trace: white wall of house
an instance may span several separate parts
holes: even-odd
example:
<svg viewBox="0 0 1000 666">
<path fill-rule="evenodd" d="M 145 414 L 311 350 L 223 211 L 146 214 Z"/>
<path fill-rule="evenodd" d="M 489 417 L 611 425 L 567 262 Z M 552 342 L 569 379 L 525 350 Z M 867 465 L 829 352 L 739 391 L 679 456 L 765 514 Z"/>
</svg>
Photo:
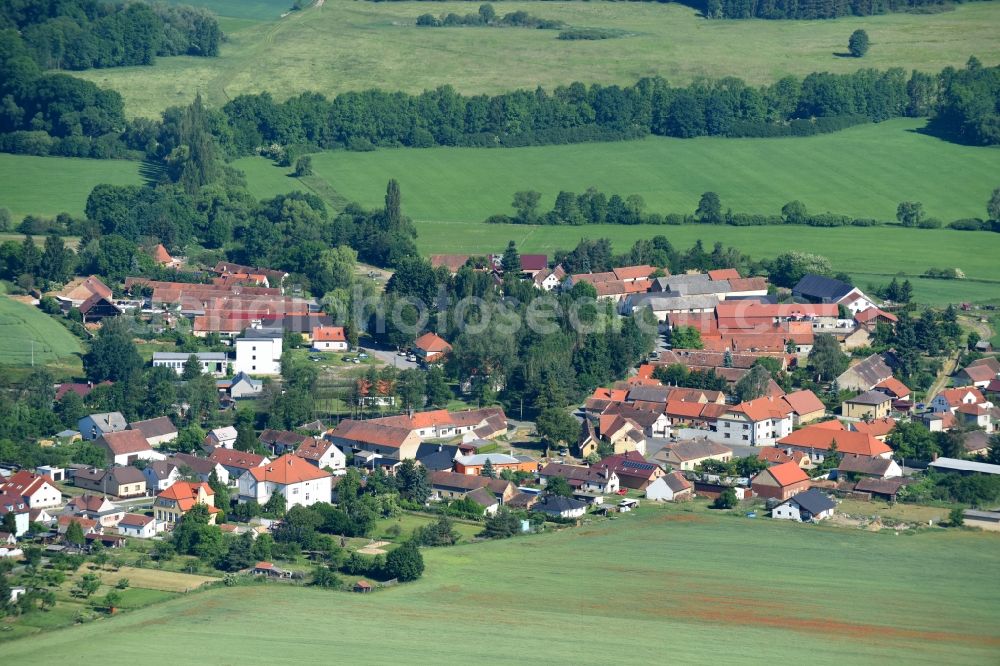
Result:
<svg viewBox="0 0 1000 666">
<path fill-rule="evenodd" d="M 150 538 L 156 535 L 156 521 L 154 520 L 141 527 L 135 526 L 131 526 L 119 525 L 118 529 L 120 533 L 125 536 L 140 538 Z"/>
<path fill-rule="evenodd" d="M 674 497 L 674 493 L 662 476 L 648 485 L 646 489 L 646 498 L 651 500 L 666 501 L 673 501 Z"/>
<path fill-rule="evenodd" d="M 248 471 L 239 478 L 239 499 L 244 502 L 253 499 L 263 506 L 276 491 L 284 496 L 286 501 L 286 509 L 295 506 L 310 506 L 319 502 L 330 502 L 332 497 L 332 490 L 331 477 L 327 477 L 286 485 L 265 481 L 259 482 Z"/>
<path fill-rule="evenodd" d="M 313 341 L 312 345 L 312 349 L 316 351 L 330 351 L 339 352 L 348 350 L 348 345 L 346 341 Z"/>
<path fill-rule="evenodd" d="M 112 458 L 115 465 L 124 466 L 130 465 L 132 461 L 138 459 L 151 461 L 164 460 L 166 456 L 151 449 L 125 454 L 116 455 Z"/>
<path fill-rule="evenodd" d="M 235 341 L 236 357 L 232 367 L 234 373 L 244 372 L 250 375 L 280 375 L 280 359 L 282 351 L 282 338 L 239 338 Z"/>
<path fill-rule="evenodd" d="M 27 504 L 30 509 L 48 508 L 60 506 L 62 503 L 62 495 L 60 491 L 48 482 L 44 482 L 41 486 L 32 493 L 27 499 Z"/>
</svg>

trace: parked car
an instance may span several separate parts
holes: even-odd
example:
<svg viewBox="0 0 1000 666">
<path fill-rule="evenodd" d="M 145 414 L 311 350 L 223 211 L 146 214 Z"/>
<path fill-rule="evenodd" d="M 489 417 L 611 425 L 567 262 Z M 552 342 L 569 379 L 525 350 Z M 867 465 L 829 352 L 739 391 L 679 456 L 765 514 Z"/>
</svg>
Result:
<svg viewBox="0 0 1000 666">
<path fill-rule="evenodd" d="M 411 354 L 407 356 L 407 360 L 411 362 L 416 362 L 417 360 L 416 356 L 412 354 Z"/>
</svg>

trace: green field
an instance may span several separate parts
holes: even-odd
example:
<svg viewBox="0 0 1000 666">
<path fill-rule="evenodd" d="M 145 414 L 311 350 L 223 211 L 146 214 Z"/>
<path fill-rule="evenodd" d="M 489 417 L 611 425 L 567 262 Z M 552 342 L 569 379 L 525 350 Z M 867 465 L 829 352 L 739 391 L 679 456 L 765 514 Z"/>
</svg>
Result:
<svg viewBox="0 0 1000 666">
<path fill-rule="evenodd" d="M 560 188 L 580 192 L 592 184 L 609 194 L 641 194 L 651 212 L 693 212 L 702 191 L 718 191 L 725 206 L 740 211 L 776 214 L 787 200 L 800 199 L 811 209 L 893 220 L 897 202 L 909 199 L 922 201 L 929 214 L 945 219 L 985 215 L 985 203 L 1000 174 L 1000 150 L 959 146 L 916 132 L 922 121 L 901 119 L 816 137 L 779 139 L 675 139 L 656 137 L 639 141 L 505 149 L 434 148 L 385 150 L 368 153 L 330 152 L 313 156 L 314 171 L 341 195 L 370 207 L 381 206 L 386 180 L 397 177 L 402 186 L 404 211 L 417 221 L 419 249 L 425 254 L 498 252 L 513 238 L 522 251 L 549 253 L 574 246 L 581 237 L 610 237 L 618 250 L 626 250 L 635 240 L 665 233 L 677 247 L 687 248 L 700 238 L 709 246 L 717 241 L 737 247 L 755 258 L 771 257 L 791 249 L 818 252 L 832 259 L 835 268 L 854 274 L 861 284 L 886 281 L 897 272 L 914 279 L 931 267 L 959 267 L 967 274 L 968 281 L 914 280 L 916 298 L 929 303 L 1000 299 L 1000 234 L 905 229 L 895 226 L 868 228 L 641 226 L 540 227 L 486 224 L 481 221 L 493 213 L 510 213 L 512 193 L 522 188 L 543 191 L 542 207 L 548 210 Z M 309 187 L 263 158 L 245 158 L 235 164 L 246 173 L 250 189 L 260 198 Z"/>
<path fill-rule="evenodd" d="M 1000 149 L 962 146 L 919 133 L 924 120 L 899 119 L 814 137 L 747 139 L 711 137 L 688 139 L 653 137 L 635 141 L 512 148 L 406 148 L 361 152 L 336 151 L 313 155 L 313 170 L 346 198 L 369 207 L 382 204 L 386 183 L 391 177 L 400 181 L 406 213 L 416 220 L 473 223 L 498 213 L 512 214 L 511 197 L 517 190 L 539 190 L 543 195 L 541 209 L 550 210 L 560 189 L 581 192 L 591 185 L 608 194 L 641 194 L 649 212 L 693 213 L 703 191 L 717 191 L 725 208 L 745 213 L 778 214 L 785 203 L 798 198 L 813 212 L 832 212 L 892 221 L 899 201 L 922 201 L 928 214 L 949 221 L 964 217 L 983 217 L 991 191 L 1000 184 Z M 265 158 L 246 158 L 235 163 L 248 174 L 249 187 L 262 197 L 300 186 L 286 168 L 271 167 Z"/>
<path fill-rule="evenodd" d="M 529 660 L 538 663 L 797 663 L 820 664 L 995 664 L 1000 653 L 1000 579 L 990 574 L 1000 566 L 997 534 L 940 532 L 899 536 L 656 508 L 642 509 L 638 514 L 549 535 L 424 551 L 428 569 L 422 581 L 367 596 L 277 585 L 214 589 L 90 624 L 46 634 L 42 656 L 39 639 L 14 641 L 3 645 L 10 662 L 58 663 L 79 657 L 80 645 L 100 645 L 102 664 L 175 663 L 177 646 L 202 663 L 488 663 Z"/>
<path fill-rule="evenodd" d="M 498 14 L 522 9 L 540 17 L 558 19 L 577 27 L 598 27 L 624 30 L 634 36 L 600 41 L 563 41 L 547 30 L 481 28 L 416 28 L 414 19 L 422 13 L 475 12 L 476 4 L 465 2 L 376 2 L 333 0 L 277 20 L 267 20 L 290 7 L 292 0 L 244 4 L 235 0 L 203 0 L 199 3 L 229 17 L 221 22 L 229 37 L 218 58 L 180 57 L 160 58 L 155 66 L 91 70 L 78 75 L 124 93 L 128 114 L 154 116 L 169 106 L 189 103 L 198 91 L 211 104 L 220 105 L 241 93 L 269 91 L 280 99 L 308 90 L 328 94 L 374 87 L 415 92 L 448 84 L 465 93 L 496 93 L 516 88 L 553 87 L 576 81 L 609 84 L 632 83 L 640 77 L 658 75 L 678 85 L 699 77 L 737 76 L 754 83 L 766 83 L 788 74 L 803 75 L 815 71 L 849 72 L 863 67 L 939 70 L 947 65 L 960 66 L 973 54 L 989 65 L 1000 63 L 1000 2 L 972 3 L 935 15 L 902 14 L 817 21 L 733 21 L 700 19 L 694 9 L 673 3 L 545 2 L 504 2 L 497 5 Z M 872 48 L 863 61 L 836 55 L 845 51 L 848 35 L 862 27 L 871 35 Z"/>
<path fill-rule="evenodd" d="M 63 212 L 82 217 L 87 197 L 94 186 L 101 183 L 121 185 L 142 183 L 140 162 L 120 160 L 101 160 L 55 157 L 41 157 L 0 153 L 0 206 L 11 211 L 16 222 L 28 214 L 51 216 Z"/>
<path fill-rule="evenodd" d="M 80 367 L 79 355 L 83 353 L 80 341 L 58 322 L 36 308 L 13 300 L 0 293 L 0 366 L 31 367 L 33 357 L 35 366 L 49 365 L 58 368 L 68 369 Z"/>
</svg>

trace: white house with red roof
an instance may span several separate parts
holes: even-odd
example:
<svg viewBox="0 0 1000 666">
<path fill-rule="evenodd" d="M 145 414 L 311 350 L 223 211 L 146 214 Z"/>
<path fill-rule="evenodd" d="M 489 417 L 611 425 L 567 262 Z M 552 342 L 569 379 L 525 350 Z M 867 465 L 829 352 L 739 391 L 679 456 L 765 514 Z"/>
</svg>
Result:
<svg viewBox="0 0 1000 666">
<path fill-rule="evenodd" d="M 211 462 L 221 465 L 226 471 L 228 475 L 228 486 L 237 488 L 239 477 L 250 469 L 263 466 L 270 462 L 268 458 L 258 454 L 219 447 L 212 451 L 208 458 Z"/>
<path fill-rule="evenodd" d="M 317 351 L 332 351 L 334 352 L 347 351 L 349 347 L 346 337 L 344 327 L 336 326 L 321 326 L 312 328 L 312 350 Z"/>
<path fill-rule="evenodd" d="M 946 389 L 943 390 L 934 397 L 930 404 L 931 410 L 935 412 L 950 412 L 955 413 L 962 405 L 983 405 L 991 408 L 992 403 L 988 403 L 980 390 L 974 386 L 965 386 Z"/>
<path fill-rule="evenodd" d="M 117 528 L 120 535 L 141 538 L 151 538 L 157 534 L 157 524 L 155 518 L 139 514 L 127 513 L 118 524 Z"/>
<path fill-rule="evenodd" d="M 316 438 L 309 438 L 299 445 L 294 454 L 320 469 L 330 469 L 335 474 L 344 473 L 346 469 L 346 456 L 333 442 L 326 439 Z"/>
<path fill-rule="evenodd" d="M 33 473 L 26 470 L 21 470 L 5 480 L 0 486 L 0 492 L 10 492 L 20 494 L 29 509 L 36 509 L 58 507 L 62 502 L 62 495 L 60 490 L 54 486 L 52 480 L 47 476 Z"/>
<path fill-rule="evenodd" d="M 451 352 L 452 348 L 449 343 L 439 336 L 432 332 L 427 332 L 416 339 L 414 343 L 414 354 L 421 360 L 426 363 L 433 363 L 438 361 Z"/>
<path fill-rule="evenodd" d="M 263 506 L 276 492 L 284 496 L 286 509 L 295 506 L 310 506 L 319 502 L 330 502 L 332 497 L 332 475 L 311 464 L 304 459 L 292 454 L 286 454 L 266 465 L 249 469 L 239 479 L 239 501 L 243 503 L 252 500 Z"/>
<path fill-rule="evenodd" d="M 726 443 L 754 446 L 771 446 L 779 439 L 792 432 L 794 410 L 784 399 L 765 396 L 754 400 L 744 402 L 730 408 L 716 420 L 716 427 L 721 436 L 717 440 Z"/>
</svg>

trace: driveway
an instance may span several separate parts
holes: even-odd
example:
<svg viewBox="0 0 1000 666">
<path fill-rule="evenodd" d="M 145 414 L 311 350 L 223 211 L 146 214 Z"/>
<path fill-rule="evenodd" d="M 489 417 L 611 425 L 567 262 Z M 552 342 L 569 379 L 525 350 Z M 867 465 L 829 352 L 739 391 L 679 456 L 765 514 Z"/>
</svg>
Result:
<svg viewBox="0 0 1000 666">
<path fill-rule="evenodd" d="M 395 349 L 383 347 L 378 347 L 367 345 L 360 345 L 360 348 L 374 358 L 401 370 L 408 369 L 415 369 L 421 366 L 417 363 L 409 361 L 403 356 L 398 355 Z"/>
</svg>

